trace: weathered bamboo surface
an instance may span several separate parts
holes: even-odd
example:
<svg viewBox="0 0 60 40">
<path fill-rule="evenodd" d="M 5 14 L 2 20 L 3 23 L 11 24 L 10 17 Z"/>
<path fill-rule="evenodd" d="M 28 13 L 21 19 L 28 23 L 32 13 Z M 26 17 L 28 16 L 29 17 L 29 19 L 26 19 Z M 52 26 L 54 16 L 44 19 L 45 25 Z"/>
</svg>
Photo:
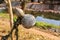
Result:
<svg viewBox="0 0 60 40">
<path fill-rule="evenodd" d="M 56 14 L 60 14 L 60 11 L 48 10 L 38 10 L 40 11 L 31 9 L 25 9 L 29 11 L 41 12 L 51 12 Z"/>
<path fill-rule="evenodd" d="M 39 12 L 37 11 L 44 12 L 50 12 L 58 14 L 60 14 L 60 8 L 59 10 L 60 6 L 56 5 L 54 6 L 56 6 L 53 10 L 49 9 L 49 5 L 42 4 L 38 3 L 28 3 L 26 6 L 26 10 L 31 11 L 35 11 Z M 59 8 L 58 9 L 58 7 L 59 7 Z"/>
</svg>

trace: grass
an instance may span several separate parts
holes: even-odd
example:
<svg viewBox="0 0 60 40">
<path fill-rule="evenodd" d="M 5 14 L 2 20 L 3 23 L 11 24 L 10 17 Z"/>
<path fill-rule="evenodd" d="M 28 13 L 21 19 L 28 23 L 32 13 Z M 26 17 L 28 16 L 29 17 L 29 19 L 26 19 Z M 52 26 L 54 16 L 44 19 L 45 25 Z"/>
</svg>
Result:
<svg viewBox="0 0 60 40">
<path fill-rule="evenodd" d="M 9 17 L 9 14 L 3 11 L 4 12 L 0 12 L 0 17 L 7 18 L 9 19 L 10 15 Z M 17 17 L 16 15 L 12 15 L 14 16 L 13 20 L 16 21 Z"/>
<path fill-rule="evenodd" d="M 25 30 L 25 29 L 20 28 L 18 29 L 22 29 L 18 31 L 21 31 L 19 33 L 19 37 L 22 37 L 18 39 L 22 40 L 45 40 L 45 38 L 41 35 L 37 35 L 33 33 L 26 31 Z"/>
<path fill-rule="evenodd" d="M 41 36 L 43 35 L 36 34 L 32 32 L 30 32 L 24 28 L 23 29 L 20 25 L 18 28 L 19 30 L 18 34 L 19 36 L 19 40 L 53 40 L 47 37 Z M 44 26 L 42 27 L 47 27 L 48 24 L 49 26 L 49 24 L 41 22 L 36 22 L 36 26 L 40 27 Z M 9 19 L 9 15 L 5 13 L 0 13 L 0 16 L 5 19 L 5 18 Z M 5 24 L 4 26 L 6 26 L 1 28 L 0 26 L 0 29 L 6 29 L 4 31 L 8 32 L 9 28 L 9 25 Z M 14 21 L 16 21 L 16 18 L 18 17 L 14 16 Z M 14 31 L 13 33 L 13 38 L 15 38 Z M 6 22 L 7 22 L 7 21 L 6 20 Z M 46 24 L 47 24 L 47 25 L 46 26 Z M 5 33 L 4 32 L 4 34 L 5 34 Z"/>
<path fill-rule="evenodd" d="M 54 25 L 55 24 L 50 24 L 45 22 L 41 22 L 37 21 L 35 25 L 38 27 L 41 27 L 46 29 L 51 28 L 60 28 L 60 26 Z"/>
<path fill-rule="evenodd" d="M 35 25 L 38 27 L 42 27 L 46 29 L 49 28 L 60 28 L 60 26 L 54 25 L 55 24 L 50 24 L 45 22 L 41 22 L 37 21 Z M 9 19 L 9 14 L 5 12 L 0 12 L 0 17 L 7 18 Z M 15 14 L 13 20 L 16 21 L 17 17 Z"/>
<path fill-rule="evenodd" d="M 7 18 L 9 18 L 9 15 L 6 13 L 0 13 L 0 17 Z"/>
<path fill-rule="evenodd" d="M 18 35 L 19 39 L 20 40 L 53 40 L 51 39 L 48 37 L 47 37 L 34 33 L 30 31 L 30 32 L 21 26 L 18 27 L 19 31 L 18 33 L 19 37 Z M 14 39 L 15 40 L 16 35 L 15 37 L 15 30 L 12 35 L 12 36 Z M 9 30 L 8 26 L 7 29 L 3 31 L 7 32 L 8 29 Z M 9 36 L 8 40 L 10 38 Z M 5 33 L 7 34 L 9 33 Z M 5 28 L 4 27 L 4 29 L 5 29 Z M 1 32 L 0 31 L 0 33 L 1 33 Z M 4 35 L 5 35 L 5 34 L 4 33 Z"/>
<path fill-rule="evenodd" d="M 55 20 L 60 20 L 60 14 L 58 14 L 50 12 L 39 12 L 33 11 L 35 12 L 28 10 L 24 11 L 28 14 L 29 12 L 29 14 L 33 14 L 35 16 L 42 16 L 43 14 L 44 18 L 54 19 Z"/>
</svg>

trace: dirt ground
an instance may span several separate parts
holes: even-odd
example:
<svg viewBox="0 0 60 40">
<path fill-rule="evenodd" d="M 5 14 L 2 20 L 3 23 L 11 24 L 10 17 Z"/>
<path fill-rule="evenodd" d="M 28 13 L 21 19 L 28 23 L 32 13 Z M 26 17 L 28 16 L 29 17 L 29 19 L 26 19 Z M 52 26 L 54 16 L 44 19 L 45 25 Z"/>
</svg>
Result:
<svg viewBox="0 0 60 40">
<path fill-rule="evenodd" d="M 60 38 L 51 34 L 46 32 L 40 31 L 34 28 L 27 29 L 25 28 L 21 25 L 19 25 L 18 30 L 19 28 L 18 35 L 19 35 L 18 38 L 20 40 L 60 40 Z M 9 23 L 9 19 L 0 17 L 0 40 L 1 40 L 1 37 L 8 34 L 9 33 L 11 29 Z M 14 36 L 15 32 L 14 34 L 15 31 L 15 29 L 12 35 L 13 36 L 13 40 L 17 39 L 16 38 L 15 34 Z"/>
</svg>

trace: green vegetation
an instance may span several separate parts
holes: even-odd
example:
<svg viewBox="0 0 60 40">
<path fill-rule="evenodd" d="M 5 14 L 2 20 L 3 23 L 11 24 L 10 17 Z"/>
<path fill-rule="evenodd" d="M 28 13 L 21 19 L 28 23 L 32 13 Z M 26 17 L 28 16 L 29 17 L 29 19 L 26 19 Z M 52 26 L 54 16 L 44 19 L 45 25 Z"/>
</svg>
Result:
<svg viewBox="0 0 60 40">
<path fill-rule="evenodd" d="M 37 27 L 41 27 L 45 29 L 50 28 L 60 28 L 60 26 L 54 25 L 55 24 L 50 24 L 45 22 L 41 22 L 37 21 L 36 24 Z"/>
<path fill-rule="evenodd" d="M 37 20 L 36 25 L 37 27 L 41 27 L 46 29 L 49 28 L 60 28 L 60 26 L 54 25 L 55 24 L 51 24 L 44 22 L 38 22 Z M 0 12 L 0 17 L 7 18 L 9 19 L 9 14 L 5 12 Z M 16 21 L 17 18 L 15 14 L 14 16 L 14 19 L 12 20 Z"/>
<path fill-rule="evenodd" d="M 7 18 L 9 18 L 9 15 L 8 14 L 4 12 L 0 12 L 0 17 Z"/>
<path fill-rule="evenodd" d="M 17 17 L 18 16 L 14 15 L 13 21 L 16 21 Z"/>
<path fill-rule="evenodd" d="M 38 22 L 37 20 L 36 25 L 38 27 L 42 27 L 46 29 L 47 28 L 60 28 L 60 26 L 54 25 L 55 24 L 51 24 L 44 22 Z M 7 12 L 3 11 L 1 12 L 0 13 L 0 17 L 7 18 L 9 19 L 9 14 Z M 17 18 L 15 14 L 14 16 L 14 19 L 12 20 L 16 21 Z"/>
<path fill-rule="evenodd" d="M 38 34 L 33 32 L 34 31 L 31 32 L 30 30 L 26 29 L 21 26 L 19 27 L 18 28 L 19 32 L 18 33 L 19 37 L 18 35 L 19 39 L 20 40 L 54 40 L 50 38 L 49 37 Z M 52 24 L 50 24 L 43 22 L 38 22 L 37 20 L 36 25 L 36 26 L 40 28 L 41 27 L 46 28 L 44 29 L 51 28 L 58 28 L 60 27 Z M 1 35 L 4 35 L 6 33 L 7 33 L 11 30 L 9 26 L 9 25 L 6 24 L 10 24 L 5 20 L 3 21 L 7 23 L 3 25 L 2 25 L 0 24 L 1 25 L 0 28 L 0 32 L 1 30 L 5 33 Z M 1 12 L 0 14 L 0 18 L 1 17 L 5 19 L 9 19 L 9 14 L 5 12 Z M 14 36 L 15 30 L 12 35 L 12 36 L 15 40 L 15 34 Z M 14 16 L 14 21 L 16 21 L 16 17 L 17 18 L 15 14 Z M 2 23 L 3 24 L 2 21 L 2 19 L 0 23 Z M 5 27 L 2 27 L 3 26 Z M 8 37 L 8 39 L 9 39 L 9 38 Z"/>
<path fill-rule="evenodd" d="M 0 12 L 0 17 L 7 18 L 9 19 L 9 14 L 3 11 L 4 12 Z M 15 22 L 17 18 L 15 14 L 13 19 Z"/>
<path fill-rule="evenodd" d="M 58 14 L 50 12 L 39 12 L 27 10 L 25 11 L 28 15 L 29 12 L 29 14 L 33 14 L 35 16 L 42 16 L 43 14 L 44 18 L 54 19 L 55 20 L 60 20 L 60 14 Z"/>
</svg>

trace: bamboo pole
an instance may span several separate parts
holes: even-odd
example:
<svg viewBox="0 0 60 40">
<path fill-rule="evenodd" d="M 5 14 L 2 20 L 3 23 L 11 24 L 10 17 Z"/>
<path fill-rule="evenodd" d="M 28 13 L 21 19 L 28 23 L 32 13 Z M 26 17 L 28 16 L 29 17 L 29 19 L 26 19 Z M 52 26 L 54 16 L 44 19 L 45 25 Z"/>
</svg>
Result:
<svg viewBox="0 0 60 40">
<path fill-rule="evenodd" d="M 10 27 L 13 27 L 13 15 L 11 3 L 11 0 L 7 0 L 8 4 L 7 7 L 8 5 L 8 11 L 10 15 Z"/>
<path fill-rule="evenodd" d="M 22 2 L 21 4 L 23 11 L 25 8 L 26 1 L 24 0 L 22 1 L 20 2 Z"/>
</svg>

